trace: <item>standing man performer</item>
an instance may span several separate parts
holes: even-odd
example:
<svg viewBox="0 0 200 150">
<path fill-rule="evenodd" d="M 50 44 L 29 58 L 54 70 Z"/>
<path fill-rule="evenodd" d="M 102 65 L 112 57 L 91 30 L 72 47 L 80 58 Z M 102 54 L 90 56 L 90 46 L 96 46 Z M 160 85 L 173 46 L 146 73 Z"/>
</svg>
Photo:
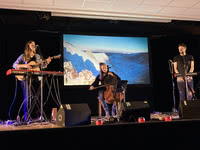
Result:
<svg viewBox="0 0 200 150">
<path fill-rule="evenodd" d="M 96 87 L 101 86 L 99 87 L 104 86 L 109 82 L 114 78 L 116 79 L 116 82 L 120 80 L 121 80 L 120 77 L 113 72 L 111 72 L 110 73 L 109 68 L 105 63 L 101 63 L 99 64 L 100 66 L 100 71 L 99 76 L 98 74 L 95 80 L 90 87 L 89 90 L 94 90 Z M 111 121 L 116 114 L 116 104 L 112 103 L 114 102 L 109 103 L 112 104 L 112 109 L 110 112 L 108 104 L 108 100 L 105 99 L 105 89 L 101 88 L 100 88 L 98 92 L 98 100 L 100 101 L 103 108 L 105 112 L 105 120 L 107 121 Z M 112 90 L 110 93 L 111 97 L 113 94 Z"/>
<path fill-rule="evenodd" d="M 179 99 L 182 100 L 192 100 L 195 93 L 194 89 L 193 88 L 193 77 L 191 76 L 184 76 L 188 73 L 192 73 L 194 70 L 194 59 L 192 55 L 186 54 L 187 47 L 186 44 L 182 43 L 178 45 L 178 47 L 179 55 L 175 56 L 174 59 L 174 72 L 177 74 L 181 74 L 181 76 L 177 76 L 177 84 L 179 92 Z"/>
<path fill-rule="evenodd" d="M 47 66 L 51 61 L 51 57 L 49 57 L 44 61 L 42 60 L 40 55 L 36 53 L 36 48 L 35 41 L 31 40 L 29 41 L 27 41 L 26 45 L 25 43 L 24 53 L 20 55 L 17 59 L 13 64 L 13 68 L 16 69 L 32 70 L 36 70 L 38 71 L 47 67 Z M 28 113 L 28 100 L 30 95 L 29 95 L 28 91 L 28 87 L 29 87 L 27 79 L 23 76 L 20 75 L 15 77 L 20 81 L 21 81 L 21 86 L 23 94 L 24 99 L 23 104 L 24 120 L 27 121 L 28 121 L 29 117 L 30 117 Z"/>
</svg>

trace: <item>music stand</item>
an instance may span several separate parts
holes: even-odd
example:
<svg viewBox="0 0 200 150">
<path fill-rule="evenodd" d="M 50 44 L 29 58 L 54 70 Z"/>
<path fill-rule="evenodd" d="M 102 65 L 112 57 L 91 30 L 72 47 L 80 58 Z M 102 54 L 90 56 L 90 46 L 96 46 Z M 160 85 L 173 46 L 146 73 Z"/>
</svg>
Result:
<svg viewBox="0 0 200 150">
<path fill-rule="evenodd" d="M 121 93 L 123 93 L 123 102 L 125 103 L 126 102 L 126 98 L 125 98 L 127 86 L 128 80 L 122 80 L 118 81 L 118 83 L 116 92 L 120 92 L 120 96 L 121 98 Z M 117 112 L 116 110 L 117 114 L 117 120 L 119 121 L 121 116 L 122 110 L 122 102 L 120 97 L 120 102 L 116 102 L 116 106 Z"/>
<path fill-rule="evenodd" d="M 126 101 L 125 94 L 126 92 L 128 80 L 120 80 L 118 83 L 118 85 L 121 89 L 124 94 L 124 99 L 123 99 L 125 103 Z M 120 90 L 120 89 L 119 88 L 119 90 Z"/>
</svg>

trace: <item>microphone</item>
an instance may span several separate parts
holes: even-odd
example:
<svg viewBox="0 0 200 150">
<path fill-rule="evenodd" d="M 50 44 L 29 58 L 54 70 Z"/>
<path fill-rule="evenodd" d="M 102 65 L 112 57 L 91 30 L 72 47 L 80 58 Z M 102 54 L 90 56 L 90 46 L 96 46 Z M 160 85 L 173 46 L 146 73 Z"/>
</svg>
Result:
<svg viewBox="0 0 200 150">
<path fill-rule="evenodd" d="M 167 61 L 173 64 L 174 62 L 171 60 L 169 60 Z"/>
<path fill-rule="evenodd" d="M 43 60 L 43 54 L 42 56 L 41 50 L 39 45 L 35 45 L 35 47 L 38 53 L 41 57 Z"/>
</svg>

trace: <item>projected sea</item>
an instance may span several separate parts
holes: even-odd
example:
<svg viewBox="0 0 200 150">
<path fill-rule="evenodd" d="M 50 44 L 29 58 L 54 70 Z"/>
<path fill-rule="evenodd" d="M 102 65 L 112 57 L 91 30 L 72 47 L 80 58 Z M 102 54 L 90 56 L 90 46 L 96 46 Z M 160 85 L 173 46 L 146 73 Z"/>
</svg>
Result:
<svg viewBox="0 0 200 150">
<path fill-rule="evenodd" d="M 110 71 L 112 71 L 116 73 L 122 80 L 128 80 L 128 84 L 149 84 L 150 82 L 149 71 L 149 63 L 148 54 L 147 52 L 123 54 L 123 53 L 108 53 L 101 51 L 103 52 L 98 52 L 86 51 L 78 49 L 74 47 L 68 43 L 64 43 L 64 85 L 90 85 L 95 79 L 95 78 L 99 73 L 99 62 L 104 62 L 110 67 Z"/>
</svg>

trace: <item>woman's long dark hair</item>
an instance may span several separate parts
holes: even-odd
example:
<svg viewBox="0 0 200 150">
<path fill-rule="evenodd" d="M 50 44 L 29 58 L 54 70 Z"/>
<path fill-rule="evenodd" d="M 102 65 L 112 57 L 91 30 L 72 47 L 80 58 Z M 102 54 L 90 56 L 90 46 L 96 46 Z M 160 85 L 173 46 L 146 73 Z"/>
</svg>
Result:
<svg viewBox="0 0 200 150">
<path fill-rule="evenodd" d="M 30 50 L 29 44 L 31 44 L 31 43 L 36 41 L 30 40 L 26 42 L 24 50 L 25 61 L 29 61 L 31 59 L 30 52 L 31 48 Z"/>
<path fill-rule="evenodd" d="M 99 79 L 102 80 L 106 75 L 109 71 L 109 69 L 107 65 L 105 63 L 101 62 L 102 63 L 99 63 L 100 70 L 100 74 Z M 101 67 L 102 66 L 103 66 L 106 65 L 108 70 L 105 74 L 102 70 Z"/>
</svg>

